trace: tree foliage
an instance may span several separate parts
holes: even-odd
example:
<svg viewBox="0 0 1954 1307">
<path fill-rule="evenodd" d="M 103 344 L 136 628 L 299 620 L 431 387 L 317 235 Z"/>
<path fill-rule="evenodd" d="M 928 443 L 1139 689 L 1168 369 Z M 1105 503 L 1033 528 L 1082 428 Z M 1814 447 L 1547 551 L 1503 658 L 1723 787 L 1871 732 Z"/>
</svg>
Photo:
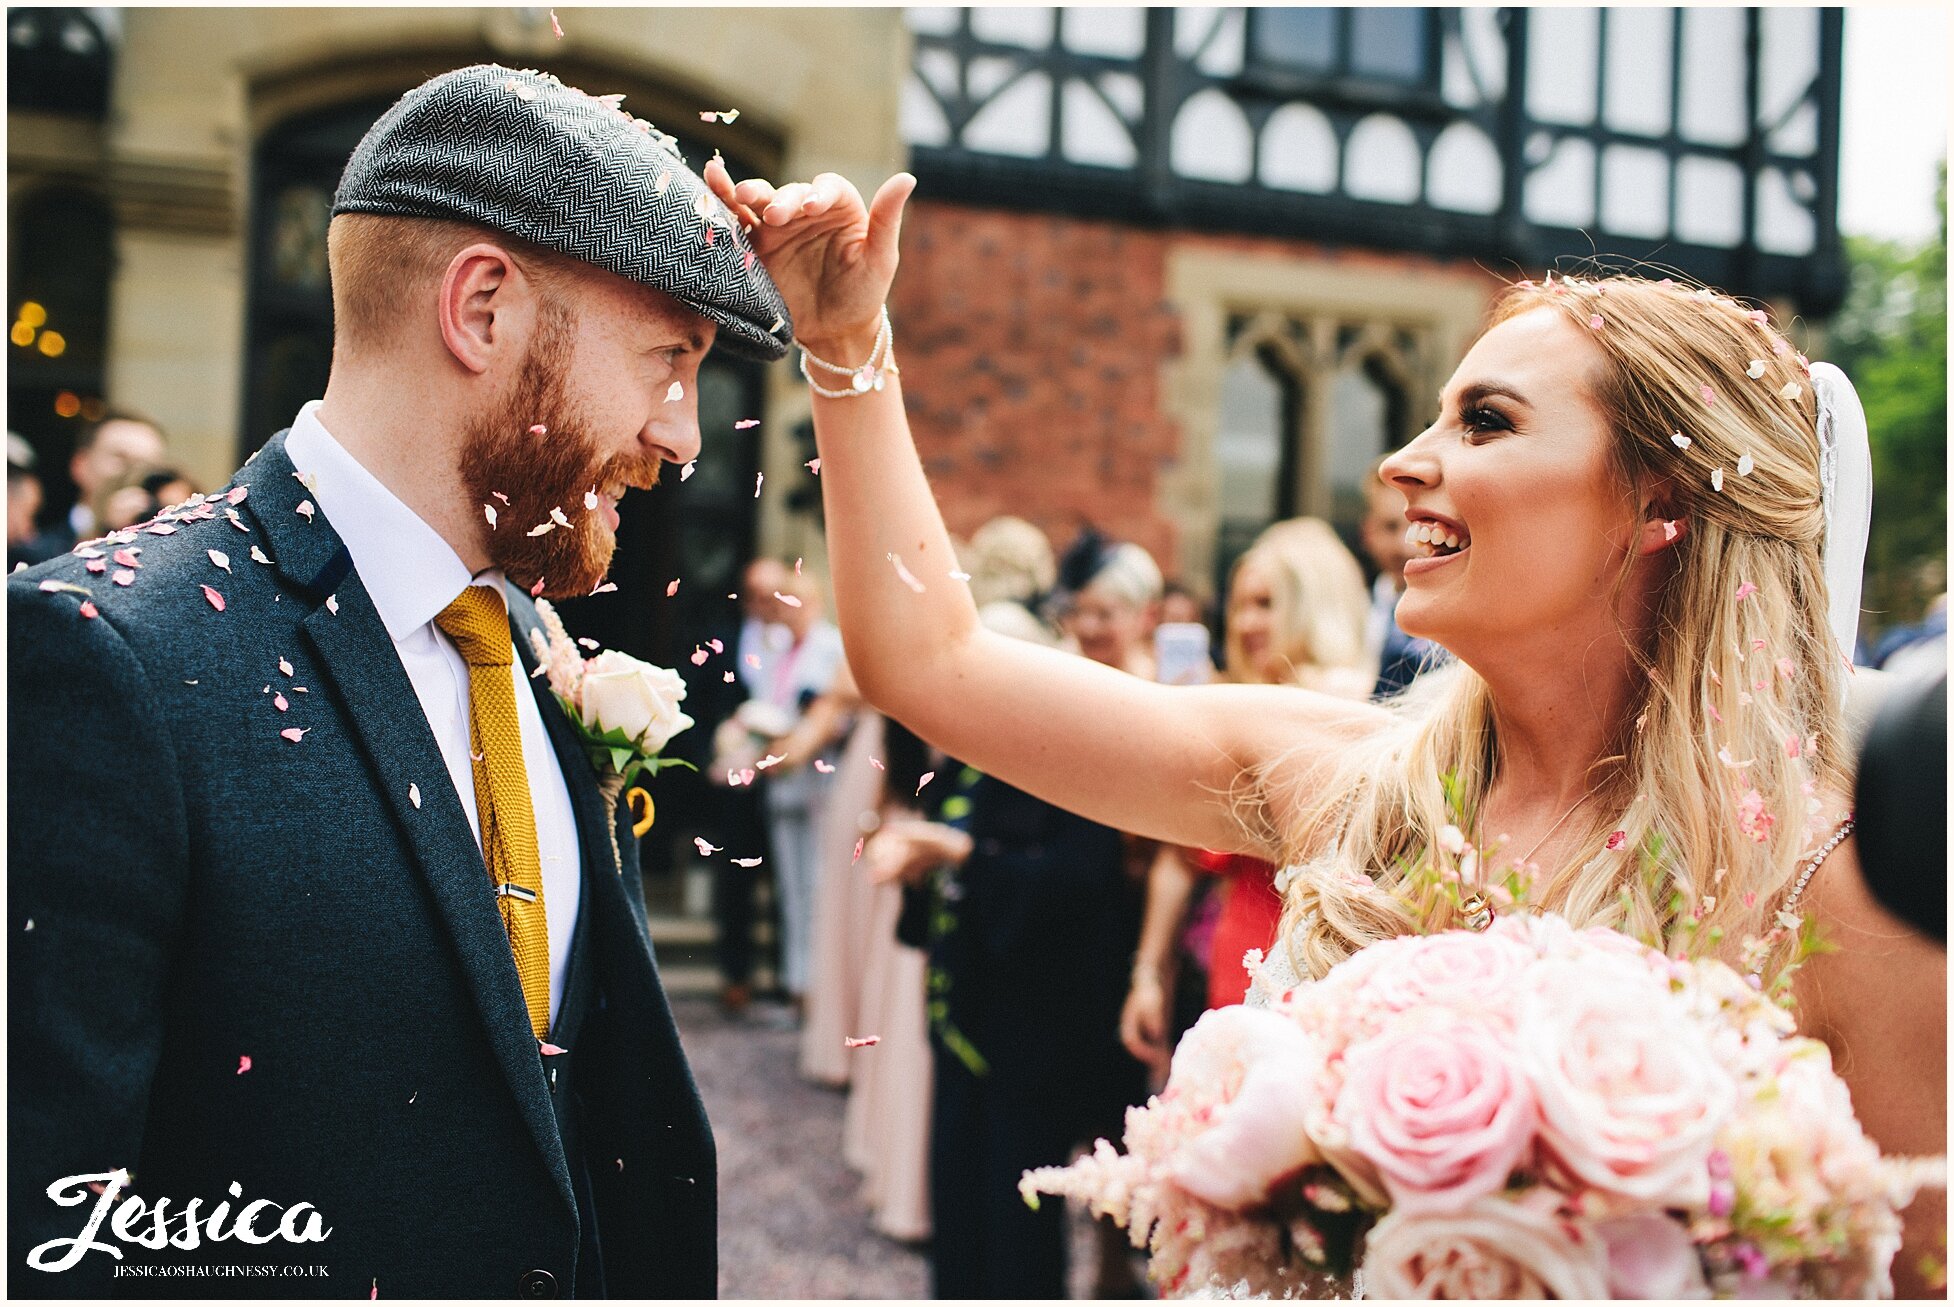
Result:
<svg viewBox="0 0 1954 1307">
<path fill-rule="evenodd" d="M 1919 246 L 1866 237 L 1846 237 L 1851 286 L 1846 302 L 1830 324 L 1828 355 L 1851 376 L 1866 408 L 1874 471 L 1874 500 L 1864 600 L 1866 634 L 1918 619 L 1929 601 L 1946 590 L 1947 367 L 1946 160 L 1942 160 L 1937 200 L 1940 223 L 1935 236 Z"/>
</svg>

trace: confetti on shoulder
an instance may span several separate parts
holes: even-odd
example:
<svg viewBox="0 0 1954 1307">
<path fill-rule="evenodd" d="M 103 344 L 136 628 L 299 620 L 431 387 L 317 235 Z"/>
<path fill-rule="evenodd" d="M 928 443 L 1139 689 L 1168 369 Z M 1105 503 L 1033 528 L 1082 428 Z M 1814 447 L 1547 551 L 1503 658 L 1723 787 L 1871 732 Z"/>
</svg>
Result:
<svg viewBox="0 0 1954 1307">
<path fill-rule="evenodd" d="M 212 608 L 219 612 L 225 611 L 226 604 L 223 595 L 209 585 L 202 585 L 201 589 L 205 598 Z"/>
<path fill-rule="evenodd" d="M 208 549 L 207 554 L 212 564 L 229 573 L 231 569 L 229 557 L 221 551 L 214 549 Z"/>
<path fill-rule="evenodd" d="M 539 1050 L 543 1056 L 554 1056 L 566 1053 L 567 1049 L 547 1041 L 539 1041 Z"/>
<path fill-rule="evenodd" d="M 328 596 L 325 602 L 325 606 L 330 613 L 336 615 L 338 611 L 338 605 L 335 594 Z"/>
<path fill-rule="evenodd" d="M 296 507 L 295 511 L 309 522 L 313 521 L 316 510 L 312 502 L 308 499 L 303 501 Z"/>
<path fill-rule="evenodd" d="M 418 810 L 422 805 L 421 795 L 417 783 L 410 783 L 408 790 L 408 796 L 413 806 Z"/>
<path fill-rule="evenodd" d="M 880 1043 L 880 1037 L 872 1035 L 863 1037 L 844 1037 L 844 1047 L 850 1049 L 872 1047 Z"/>
<path fill-rule="evenodd" d="M 311 728 L 288 728 L 278 732 L 281 737 L 293 743 L 298 743 Z"/>
</svg>

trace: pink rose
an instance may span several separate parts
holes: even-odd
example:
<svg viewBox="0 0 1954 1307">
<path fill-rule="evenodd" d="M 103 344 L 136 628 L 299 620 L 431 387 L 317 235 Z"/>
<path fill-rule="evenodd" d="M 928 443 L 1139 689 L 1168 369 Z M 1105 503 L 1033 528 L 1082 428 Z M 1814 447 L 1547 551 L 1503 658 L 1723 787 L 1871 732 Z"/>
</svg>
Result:
<svg viewBox="0 0 1954 1307">
<path fill-rule="evenodd" d="M 1518 1038 L 1539 1103 L 1543 1151 L 1578 1184 L 1636 1205 L 1700 1207 L 1709 1199 L 1707 1161 L 1716 1133 L 1735 1108 L 1736 1086 L 1714 1057 L 1703 1032 L 1683 1005 L 1645 965 L 1606 952 L 1579 959 L 1548 959 L 1533 970 L 1523 1004 Z"/>
<path fill-rule="evenodd" d="M 1266 1010 L 1234 1006 L 1206 1012 L 1177 1047 L 1163 1100 L 1185 1100 L 1205 1126 L 1174 1147 L 1166 1172 L 1182 1189 L 1217 1206 L 1236 1210 L 1265 1201 L 1273 1185 L 1319 1158 L 1305 1125 L 1323 1065 L 1313 1043 L 1291 1020 Z"/>
<path fill-rule="evenodd" d="M 1608 1297 L 1615 1299 L 1703 1299 L 1711 1296 L 1696 1245 L 1680 1222 L 1661 1213 L 1643 1212 L 1599 1224 L 1596 1229 L 1607 1250 Z"/>
<path fill-rule="evenodd" d="M 1383 1217 L 1367 1236 L 1362 1269 L 1367 1296 L 1376 1299 L 1602 1299 L 1609 1296 L 1604 1246 L 1599 1238 L 1578 1224 L 1503 1198 L 1481 1197 L 1456 1214 L 1416 1214 L 1396 1210 Z"/>
<path fill-rule="evenodd" d="M 1395 1012 L 1432 1003 L 1503 1016 L 1515 1007 L 1517 979 L 1537 960 L 1534 951 L 1512 939 L 1468 931 L 1453 931 L 1409 941 L 1409 945 L 1389 961 L 1390 965 L 1371 968 L 1363 978 L 1359 1000 Z"/>
<path fill-rule="evenodd" d="M 1349 1148 L 1371 1164 L 1397 1210 L 1412 1214 L 1458 1211 L 1474 1199 L 1501 1190 L 1531 1144 L 1539 1120 L 1534 1095 L 1512 1049 L 1498 1032 L 1480 1023 L 1443 1019 L 1410 1021 L 1352 1048 L 1347 1058 L 1343 1083 L 1331 1117 L 1346 1133 Z"/>
</svg>

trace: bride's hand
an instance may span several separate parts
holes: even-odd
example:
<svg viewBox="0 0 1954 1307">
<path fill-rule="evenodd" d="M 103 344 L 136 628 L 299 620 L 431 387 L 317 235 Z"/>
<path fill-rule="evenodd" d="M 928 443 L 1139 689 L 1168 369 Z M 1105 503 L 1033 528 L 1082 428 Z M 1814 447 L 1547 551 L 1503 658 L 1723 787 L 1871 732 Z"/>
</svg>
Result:
<svg viewBox="0 0 1954 1307">
<path fill-rule="evenodd" d="M 702 177 L 710 189 L 750 230 L 748 234 L 758 256 L 788 305 L 797 340 L 816 354 L 847 365 L 864 360 L 873 347 L 883 307 L 898 263 L 898 245 L 903 208 L 916 183 L 909 173 L 896 173 L 866 205 L 856 187 L 836 173 L 821 173 L 810 183 L 792 183 L 778 188 L 758 177 L 735 183 L 717 155 L 707 164 Z"/>
</svg>

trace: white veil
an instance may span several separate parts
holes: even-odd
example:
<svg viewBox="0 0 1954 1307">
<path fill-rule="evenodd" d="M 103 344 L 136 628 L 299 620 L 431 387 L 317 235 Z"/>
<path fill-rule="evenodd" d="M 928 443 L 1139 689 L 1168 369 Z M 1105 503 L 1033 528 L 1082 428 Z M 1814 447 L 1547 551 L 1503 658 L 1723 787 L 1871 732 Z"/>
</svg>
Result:
<svg viewBox="0 0 1954 1307">
<path fill-rule="evenodd" d="M 1822 554 L 1830 604 L 1829 621 L 1843 657 L 1849 665 L 1855 652 L 1872 500 L 1872 472 L 1867 421 L 1856 391 L 1839 367 L 1819 361 L 1810 365 L 1810 376 L 1818 406 L 1817 424 L 1826 531 Z"/>
</svg>

